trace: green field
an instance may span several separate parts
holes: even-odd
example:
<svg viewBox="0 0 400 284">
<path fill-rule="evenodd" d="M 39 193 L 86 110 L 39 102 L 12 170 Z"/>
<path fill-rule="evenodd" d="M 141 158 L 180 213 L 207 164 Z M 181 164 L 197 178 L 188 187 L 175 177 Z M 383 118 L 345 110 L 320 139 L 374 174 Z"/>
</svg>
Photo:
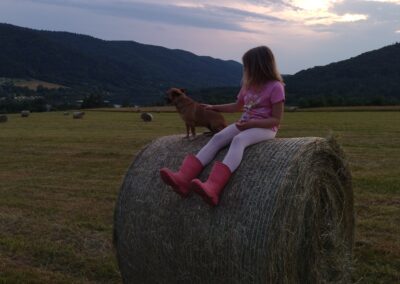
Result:
<svg viewBox="0 0 400 284">
<path fill-rule="evenodd" d="M 140 148 L 159 136 L 182 133 L 186 130 L 176 113 L 154 113 L 154 121 L 150 123 L 141 122 L 139 113 L 123 112 L 87 112 L 83 120 L 75 120 L 58 112 L 48 113 L 34 113 L 28 118 L 21 118 L 18 114 L 10 115 L 8 123 L 0 123 L 0 283 L 121 283 L 112 244 L 113 208 L 125 172 Z M 296 112 L 286 113 L 278 137 L 319 136 L 324 137 L 333 133 L 344 149 L 351 166 L 355 194 L 356 234 L 354 269 L 353 278 L 355 283 L 400 283 L 400 111 L 375 112 Z M 234 121 L 238 115 L 227 115 L 229 121 Z"/>
<path fill-rule="evenodd" d="M 0 85 L 3 83 L 8 82 L 12 83 L 16 86 L 19 87 L 25 87 L 31 90 L 35 90 L 36 91 L 39 86 L 41 86 L 48 89 L 55 89 L 64 88 L 66 87 L 58 84 L 56 84 L 47 82 L 33 79 L 28 80 L 26 79 L 8 78 L 0 77 Z"/>
</svg>

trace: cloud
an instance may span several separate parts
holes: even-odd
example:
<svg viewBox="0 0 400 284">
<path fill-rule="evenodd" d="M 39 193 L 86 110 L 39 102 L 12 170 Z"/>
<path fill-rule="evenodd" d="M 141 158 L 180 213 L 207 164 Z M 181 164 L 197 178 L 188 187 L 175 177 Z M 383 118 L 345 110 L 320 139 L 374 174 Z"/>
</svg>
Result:
<svg viewBox="0 0 400 284">
<path fill-rule="evenodd" d="M 331 25 L 337 23 L 363 21 L 369 17 L 365 14 L 346 11 L 339 13 L 334 11 L 335 6 L 348 1 L 340 0 L 322 0 L 318 1 L 302 0 L 219 0 L 217 6 L 213 0 L 171 0 L 167 1 L 155 0 L 141 1 L 131 0 L 112 0 L 108 1 L 102 0 L 24 0 L 39 3 L 44 3 L 50 5 L 73 7 L 88 10 L 92 12 L 146 21 L 210 29 L 247 32 L 258 32 L 263 29 L 258 28 L 254 23 L 270 24 L 295 23 L 306 26 L 321 25 Z"/>
<path fill-rule="evenodd" d="M 225 14 L 228 16 L 237 16 L 241 18 L 245 18 L 257 20 L 263 20 L 275 22 L 286 22 L 283 19 L 276 17 L 259 13 L 250 12 L 245 10 L 242 10 L 228 7 L 214 6 L 209 5 L 205 6 L 207 10 L 217 12 L 216 14 L 223 15 L 221 14 Z"/>
<path fill-rule="evenodd" d="M 97 13 L 105 14 L 118 17 L 124 17 L 146 21 L 163 23 L 175 25 L 197 27 L 197 28 L 216 29 L 245 32 L 257 32 L 245 25 L 245 22 L 261 21 L 274 22 L 283 22 L 285 21 L 277 17 L 261 13 L 257 13 L 253 12 L 225 6 L 219 6 L 208 4 L 199 5 L 168 4 L 155 2 L 117 1 L 106 1 L 50 0 L 29 0 L 32 2 L 58 6 L 65 6 L 88 10 Z"/>
<path fill-rule="evenodd" d="M 343 1 L 334 7 L 335 12 L 340 13 L 346 12 L 353 13 L 358 13 L 363 14 L 368 16 L 363 26 L 365 33 L 369 30 L 369 34 L 371 35 L 373 30 L 380 34 L 392 34 L 399 29 L 400 25 L 400 0 L 396 1 L 364 0 L 353 1 L 347 0 Z M 381 32 L 377 31 L 381 28 Z"/>
<path fill-rule="evenodd" d="M 303 23 L 307 26 L 323 25 L 327 26 L 345 22 L 351 23 L 366 20 L 369 16 L 361 13 L 354 13 L 347 11 L 336 12 L 334 7 L 344 1 L 342 0 L 322 0 L 318 1 L 304 0 L 285 0 L 289 3 L 296 8 L 288 9 L 283 13 L 287 14 L 286 19 L 290 18 L 294 21 L 299 23 Z"/>
<path fill-rule="evenodd" d="M 346 0 L 334 6 L 334 11 L 338 13 L 345 13 L 343 12 L 356 13 L 367 14 L 372 19 L 379 19 L 383 20 L 384 19 L 388 20 L 389 19 L 400 20 L 399 14 L 400 10 L 400 6 L 394 2 L 373 0 L 353 0 L 355 1 Z M 400 3 L 400 0 L 397 2 Z"/>
<path fill-rule="evenodd" d="M 367 0 L 365 1 L 372 2 L 378 2 L 391 3 L 400 5 L 400 0 Z"/>
</svg>

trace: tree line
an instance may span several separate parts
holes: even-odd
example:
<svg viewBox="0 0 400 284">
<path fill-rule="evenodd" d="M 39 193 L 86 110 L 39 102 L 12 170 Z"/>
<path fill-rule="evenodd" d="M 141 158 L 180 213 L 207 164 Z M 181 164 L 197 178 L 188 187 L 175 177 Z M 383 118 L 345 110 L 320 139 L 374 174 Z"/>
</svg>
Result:
<svg viewBox="0 0 400 284">
<path fill-rule="evenodd" d="M 61 110 L 81 108 L 94 108 L 108 106 L 107 98 L 107 94 L 99 90 L 84 91 L 68 88 L 49 89 L 39 85 L 36 90 L 27 87 L 15 86 L 11 81 L 0 84 L 0 113 L 9 113 L 18 112 L 24 110 L 29 110 L 35 112 L 41 112 L 51 110 Z"/>
</svg>

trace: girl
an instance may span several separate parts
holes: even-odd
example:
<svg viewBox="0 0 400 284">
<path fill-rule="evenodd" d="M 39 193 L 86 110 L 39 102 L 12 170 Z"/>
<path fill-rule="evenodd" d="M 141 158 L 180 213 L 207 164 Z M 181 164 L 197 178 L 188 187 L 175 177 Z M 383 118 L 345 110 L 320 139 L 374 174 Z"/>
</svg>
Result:
<svg viewBox="0 0 400 284">
<path fill-rule="evenodd" d="M 197 155 L 187 155 L 178 172 L 173 172 L 166 168 L 160 170 L 161 179 L 183 197 L 187 197 L 191 190 L 200 195 L 210 206 L 216 206 L 219 201 L 219 197 L 224 187 L 232 174 L 238 167 L 242 159 L 244 149 L 250 145 L 274 138 L 281 120 L 284 108 L 285 97 L 283 80 L 277 69 L 273 54 L 267 46 L 261 46 L 249 50 L 242 57 L 244 71 L 242 81 L 242 87 L 237 97 L 237 101 L 233 103 L 220 105 L 204 105 L 208 109 L 221 112 L 235 112 L 243 109 L 243 113 L 239 121 L 230 125 L 212 137 L 208 143 L 201 149 Z M 206 165 L 212 160 L 218 151 L 231 142 L 227 155 L 222 162 L 215 162 L 209 176 L 208 180 L 203 183 L 199 179 L 195 179 Z"/>
</svg>

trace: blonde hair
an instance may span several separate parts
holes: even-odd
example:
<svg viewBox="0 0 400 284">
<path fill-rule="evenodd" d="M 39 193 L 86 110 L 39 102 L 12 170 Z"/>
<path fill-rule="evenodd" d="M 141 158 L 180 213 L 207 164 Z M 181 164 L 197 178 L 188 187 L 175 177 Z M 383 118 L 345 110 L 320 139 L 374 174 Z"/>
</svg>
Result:
<svg viewBox="0 0 400 284">
<path fill-rule="evenodd" d="M 260 89 L 263 85 L 269 81 L 276 80 L 282 82 L 284 82 L 277 68 L 275 59 L 273 54 L 271 50 L 266 46 L 260 46 L 251 49 L 246 52 L 242 57 L 243 67 L 243 71 L 242 86 L 248 89 L 249 88 Z"/>
</svg>

